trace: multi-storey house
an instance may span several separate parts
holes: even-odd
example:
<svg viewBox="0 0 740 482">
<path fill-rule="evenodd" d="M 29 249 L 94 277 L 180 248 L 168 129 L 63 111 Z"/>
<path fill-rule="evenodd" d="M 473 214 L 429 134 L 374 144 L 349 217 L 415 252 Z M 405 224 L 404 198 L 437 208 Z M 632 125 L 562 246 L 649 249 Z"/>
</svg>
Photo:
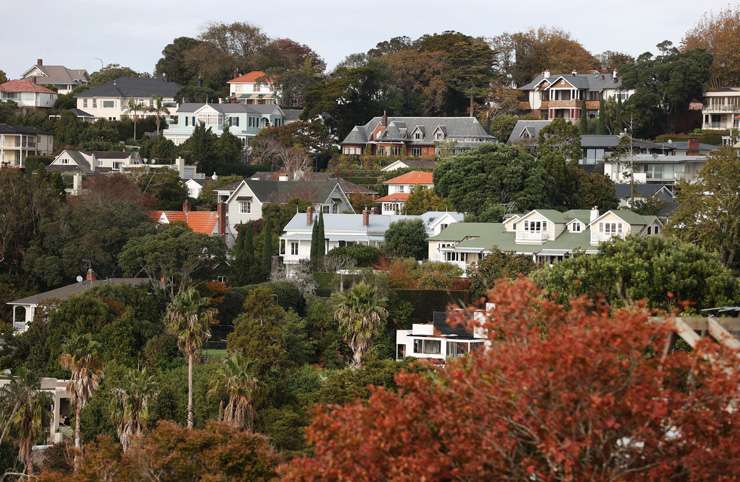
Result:
<svg viewBox="0 0 740 482">
<path fill-rule="evenodd" d="M 35 78 L 30 79 L 12 80 L 0 84 L 0 102 L 12 101 L 19 107 L 24 108 L 53 108 L 59 95 L 54 91 L 35 82 Z"/>
<path fill-rule="evenodd" d="M 22 76 L 23 79 L 33 79 L 39 85 L 53 89 L 59 94 L 69 94 L 77 87 L 88 84 L 89 80 L 89 73 L 84 69 L 70 69 L 61 65 L 45 65 L 40 57 L 36 64 L 24 72 Z"/>
<path fill-rule="evenodd" d="M 91 115 L 96 119 L 120 120 L 125 117 L 135 117 L 139 118 L 156 115 L 173 115 L 177 108 L 176 96 L 180 88 L 178 84 L 157 79 L 148 78 L 121 77 L 107 83 L 93 87 L 77 95 L 77 108 Z M 167 112 L 157 114 L 154 110 L 158 98 L 161 98 L 162 106 Z"/>
<path fill-rule="evenodd" d="M 397 215 L 405 213 L 405 205 L 413 190 L 418 189 L 433 189 L 433 173 L 426 171 L 412 171 L 385 181 L 384 185 L 388 186 L 388 194 L 376 200 L 376 202 L 381 204 L 381 214 L 386 215 Z"/>
<path fill-rule="evenodd" d="M 704 99 L 702 111 L 702 128 L 706 130 L 728 130 L 733 129 L 740 130 L 740 87 L 728 87 L 723 89 L 710 90 L 704 93 Z"/>
<path fill-rule="evenodd" d="M 51 155 L 53 148 L 53 134 L 45 132 L 37 128 L 22 126 L 14 126 L 0 123 L 0 168 L 24 168 L 26 160 L 29 156 L 46 156 Z"/>
<path fill-rule="evenodd" d="M 248 104 L 278 104 L 279 95 L 275 85 L 265 72 L 261 71 L 252 71 L 236 77 L 228 82 L 230 98 L 238 102 Z"/>
</svg>

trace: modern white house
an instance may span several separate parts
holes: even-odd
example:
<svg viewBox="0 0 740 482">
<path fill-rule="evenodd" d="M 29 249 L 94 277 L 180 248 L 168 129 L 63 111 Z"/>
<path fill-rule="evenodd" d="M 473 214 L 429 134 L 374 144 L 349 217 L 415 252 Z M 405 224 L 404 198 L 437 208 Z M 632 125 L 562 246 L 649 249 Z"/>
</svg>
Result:
<svg viewBox="0 0 740 482">
<path fill-rule="evenodd" d="M 158 115 L 172 116 L 178 108 L 175 98 L 180 88 L 178 84 L 157 79 L 149 78 L 121 77 L 110 82 L 93 87 L 77 95 L 77 109 L 88 113 L 96 119 L 118 120 L 134 117 L 141 118 L 155 115 L 152 109 L 156 106 L 156 99 L 161 97 L 163 107 L 167 112 Z M 132 101 L 136 109 L 129 108 Z"/>
<path fill-rule="evenodd" d="M 385 233 L 393 223 L 408 220 L 421 220 L 428 236 L 435 236 L 442 232 L 450 225 L 464 220 L 464 214 L 455 212 L 429 212 L 416 216 L 374 214 L 366 209 L 361 214 L 339 214 L 329 213 L 323 214 L 325 254 L 335 248 L 353 245 L 365 245 L 379 247 L 385 242 Z M 319 220 L 315 210 L 310 209 L 303 213 L 296 213 L 283 230 L 280 240 L 280 255 L 289 275 L 292 267 L 310 259 L 311 243 L 314 225 Z"/>
<path fill-rule="evenodd" d="M 219 136 L 227 129 L 232 134 L 241 140 L 244 145 L 261 130 L 268 127 L 281 126 L 285 124 L 285 117 L 281 108 L 275 104 L 254 104 L 232 103 L 207 104 L 201 103 L 184 103 L 177 109 L 163 133 L 164 137 L 179 145 L 189 139 L 196 127 L 201 124 Z"/>
<path fill-rule="evenodd" d="M 90 151 L 64 150 L 59 153 L 48 167 L 49 171 L 70 172 L 79 172 L 83 174 L 93 174 L 97 172 L 113 171 L 118 172 L 129 168 L 142 166 L 143 163 L 137 151 L 128 152 L 120 151 Z"/>
<path fill-rule="evenodd" d="M 29 156 L 48 156 L 52 154 L 53 150 L 53 135 L 36 128 L 23 126 L 14 126 L 7 124 L 0 123 L 0 169 L 5 168 L 24 168 L 26 160 Z"/>
<path fill-rule="evenodd" d="M 459 223 L 450 225 L 438 235 L 430 238 L 428 244 L 430 261 L 441 261 L 455 264 L 467 273 L 472 266 L 496 249 L 505 252 L 532 257 L 533 261 L 542 264 L 551 264 L 562 260 L 577 252 L 596 254 L 600 244 L 615 237 L 624 238 L 629 235 L 644 236 L 660 235 L 663 225 L 656 216 L 641 215 L 625 209 L 611 210 L 601 214 L 596 208 L 589 210 L 572 210 L 564 212 L 547 209 L 534 210 L 527 213 L 510 215 L 501 223 Z"/>
<path fill-rule="evenodd" d="M 77 87 L 88 84 L 89 80 L 89 73 L 84 69 L 70 69 L 62 65 L 45 65 L 40 57 L 35 64 L 23 73 L 22 79 L 32 79 L 38 84 L 54 90 L 59 94 L 69 94 Z"/>
<path fill-rule="evenodd" d="M 72 393 L 68 388 L 69 380 L 45 377 L 40 377 L 39 382 L 38 391 L 48 393 L 50 396 L 52 404 L 51 416 L 48 426 L 43 427 L 43 433 L 47 435 L 46 442 L 49 445 L 57 444 L 62 442 L 64 438 L 72 438 L 74 435 L 74 430 L 70 423 L 70 419 L 74 413 L 73 407 L 71 403 Z M 0 391 L 12 383 L 12 378 L 0 378 Z"/>
<path fill-rule="evenodd" d="M 30 79 L 12 80 L 0 84 L 0 102 L 14 102 L 18 107 L 25 108 L 53 108 L 59 95 L 54 91 L 41 85 L 35 84 L 35 78 Z"/>
<path fill-rule="evenodd" d="M 706 130 L 729 130 L 731 129 L 740 130 L 740 87 L 727 87 L 725 88 L 709 90 L 704 93 L 704 100 L 702 110 L 702 128 Z"/>
<path fill-rule="evenodd" d="M 264 71 L 251 71 L 228 81 L 230 98 L 238 102 L 248 104 L 278 104 L 279 94 L 274 83 Z"/>
<path fill-rule="evenodd" d="M 480 325 L 485 319 L 486 311 L 493 309 L 493 303 L 487 303 L 485 309 L 480 309 L 473 312 L 459 309 L 448 312 L 434 312 L 432 323 L 413 323 L 411 330 L 396 330 L 396 360 L 401 360 L 405 358 L 413 358 L 427 360 L 437 364 L 444 364 L 447 359 L 459 357 L 478 350 L 485 350 L 490 344 L 487 338 L 485 329 Z M 459 317 L 463 320 L 473 324 L 473 329 L 460 323 L 452 324 L 449 320 L 450 315 Z"/>
<path fill-rule="evenodd" d="M 383 184 L 388 186 L 388 194 L 374 201 L 381 204 L 381 214 L 386 215 L 397 215 L 405 213 L 405 205 L 413 190 L 418 189 L 433 189 L 433 173 L 428 171 L 412 171 L 385 181 Z"/>
<path fill-rule="evenodd" d="M 87 274 L 84 280 L 71 284 L 55 289 L 8 302 L 13 311 L 13 326 L 15 334 L 25 332 L 38 314 L 39 310 L 43 310 L 44 314 L 57 303 L 94 288 L 113 285 L 140 286 L 149 283 L 148 278 L 112 278 L 104 280 L 98 280 L 92 270 L 88 270 Z"/>
</svg>

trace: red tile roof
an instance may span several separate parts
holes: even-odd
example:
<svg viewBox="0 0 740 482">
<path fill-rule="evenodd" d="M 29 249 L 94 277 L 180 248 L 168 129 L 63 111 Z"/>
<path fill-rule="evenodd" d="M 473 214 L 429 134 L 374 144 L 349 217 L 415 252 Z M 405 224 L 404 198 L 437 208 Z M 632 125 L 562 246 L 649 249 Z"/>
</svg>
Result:
<svg viewBox="0 0 740 482">
<path fill-rule="evenodd" d="M 377 199 L 376 198 L 375 202 L 404 202 L 408 200 L 410 196 L 410 193 L 393 193 Z"/>
<path fill-rule="evenodd" d="M 433 173 L 425 171 L 412 171 L 386 181 L 383 184 L 394 184 L 415 185 L 413 184 L 422 185 L 429 185 L 433 184 Z"/>
<path fill-rule="evenodd" d="M 0 92 L 19 93 L 23 92 L 42 93 L 54 94 L 54 91 L 35 83 L 29 79 L 22 79 L 18 80 L 11 80 L 4 83 L 0 84 Z"/>
<path fill-rule="evenodd" d="M 227 83 L 253 83 L 259 80 L 261 80 L 267 83 L 271 83 L 270 79 L 264 71 L 252 71 L 245 74 L 236 77 Z"/>
<path fill-rule="evenodd" d="M 217 223 L 217 213 L 214 211 L 191 211 L 187 212 L 181 211 L 151 211 L 148 216 L 153 220 L 159 222 L 163 221 L 162 216 L 163 213 L 168 223 L 178 222 L 185 223 L 193 232 L 210 235 L 213 233 Z"/>
</svg>

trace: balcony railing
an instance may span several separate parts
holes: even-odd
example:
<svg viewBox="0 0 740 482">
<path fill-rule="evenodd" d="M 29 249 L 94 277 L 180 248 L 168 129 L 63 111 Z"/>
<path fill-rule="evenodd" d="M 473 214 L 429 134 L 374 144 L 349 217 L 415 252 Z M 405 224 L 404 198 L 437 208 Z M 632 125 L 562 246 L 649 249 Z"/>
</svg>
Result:
<svg viewBox="0 0 740 482">
<path fill-rule="evenodd" d="M 723 113 L 727 113 L 740 112 L 740 106 L 731 104 L 725 105 L 705 105 L 703 111 L 710 113 L 714 112 Z"/>
<path fill-rule="evenodd" d="M 548 100 L 548 108 L 580 108 L 583 104 L 583 100 L 576 100 L 570 99 L 572 100 Z"/>
</svg>

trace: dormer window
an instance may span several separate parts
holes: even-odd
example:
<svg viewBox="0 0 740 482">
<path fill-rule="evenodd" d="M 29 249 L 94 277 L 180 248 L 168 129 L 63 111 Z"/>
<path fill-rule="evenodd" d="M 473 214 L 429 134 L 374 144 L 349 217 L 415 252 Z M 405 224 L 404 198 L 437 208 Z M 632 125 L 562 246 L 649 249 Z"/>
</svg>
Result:
<svg viewBox="0 0 740 482">
<path fill-rule="evenodd" d="M 417 130 L 414 134 L 414 139 L 416 140 L 420 140 L 424 137 L 423 136 L 421 132 Z"/>
<path fill-rule="evenodd" d="M 439 131 L 437 133 L 436 131 L 435 138 L 436 140 L 440 140 L 444 139 L 444 135 L 443 132 Z"/>
<path fill-rule="evenodd" d="M 578 233 L 582 231 L 582 226 L 580 222 L 576 221 L 570 224 L 570 231 L 576 233 Z"/>
</svg>

